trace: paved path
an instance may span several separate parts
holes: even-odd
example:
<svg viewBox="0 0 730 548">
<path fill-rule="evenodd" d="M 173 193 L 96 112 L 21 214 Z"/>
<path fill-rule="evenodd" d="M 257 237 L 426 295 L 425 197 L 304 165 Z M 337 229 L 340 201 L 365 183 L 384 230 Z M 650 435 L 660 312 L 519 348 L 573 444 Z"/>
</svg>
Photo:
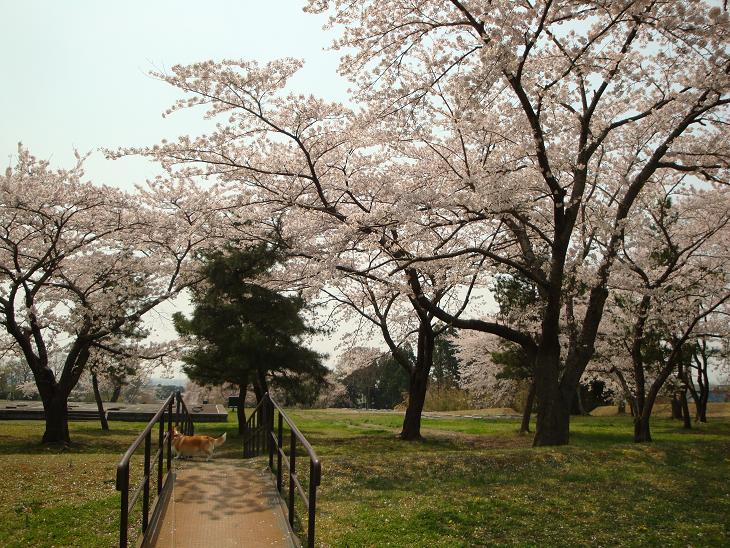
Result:
<svg viewBox="0 0 730 548">
<path fill-rule="evenodd" d="M 248 548 L 271 547 L 295 547 L 271 477 L 268 472 L 260 469 L 261 463 L 231 459 L 214 459 L 209 462 L 202 460 L 178 461 L 176 476 L 172 494 L 160 526 L 160 532 L 154 546 L 160 548 L 199 548 L 237 547 Z"/>
</svg>

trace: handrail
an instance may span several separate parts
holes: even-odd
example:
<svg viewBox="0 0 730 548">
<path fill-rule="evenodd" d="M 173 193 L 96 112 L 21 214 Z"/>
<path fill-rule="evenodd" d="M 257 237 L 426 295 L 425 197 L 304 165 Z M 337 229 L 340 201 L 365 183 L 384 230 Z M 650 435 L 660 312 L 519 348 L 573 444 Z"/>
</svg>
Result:
<svg viewBox="0 0 730 548">
<path fill-rule="evenodd" d="M 142 533 L 144 539 L 150 524 L 150 486 L 152 473 L 155 467 L 157 472 L 157 495 L 159 500 L 163 487 L 167 488 L 171 469 L 173 428 L 173 415 L 176 425 L 184 434 L 191 435 L 195 429 L 192 420 L 179 391 L 169 396 L 124 454 L 117 466 L 116 477 L 116 490 L 121 492 L 120 511 L 120 523 L 119 544 L 120 548 L 126 548 L 128 544 L 129 515 L 142 493 Z M 135 488 L 130 502 L 129 474 L 131 458 L 144 442 L 144 473 L 141 483 Z M 159 435 L 156 454 L 152 458 L 151 451 L 152 429 L 159 422 Z M 167 471 L 163 476 L 163 465 L 165 461 Z M 173 405 L 176 401 L 176 412 L 173 414 Z M 163 427 L 167 418 L 167 430 Z M 155 513 L 160 510 L 156 506 Z"/>
<path fill-rule="evenodd" d="M 283 498 L 282 464 L 287 465 L 289 480 L 288 495 L 286 500 L 290 527 L 294 528 L 295 508 L 295 491 L 300 495 L 308 514 L 307 533 L 307 547 L 313 548 L 315 535 L 316 493 L 321 481 L 321 463 L 314 449 L 281 407 L 267 392 L 252 412 L 247 421 L 248 434 L 244 439 L 244 458 L 256 456 L 267 450 L 269 459 L 269 468 L 276 476 L 277 491 Z M 307 495 L 296 473 L 296 448 L 297 441 L 301 444 L 310 459 L 309 490 Z M 289 454 L 285 453 L 283 439 L 283 425 L 286 421 L 290 431 Z M 278 411 L 278 416 L 276 432 L 274 428 L 274 417 Z M 277 456 L 277 465 L 274 471 L 274 456 L 275 452 Z"/>
</svg>

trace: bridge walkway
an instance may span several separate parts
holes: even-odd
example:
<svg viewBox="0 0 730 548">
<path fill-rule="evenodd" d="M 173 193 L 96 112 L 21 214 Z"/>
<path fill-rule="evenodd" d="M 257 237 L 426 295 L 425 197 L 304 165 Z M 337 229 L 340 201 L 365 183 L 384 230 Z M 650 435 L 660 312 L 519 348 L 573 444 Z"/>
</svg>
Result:
<svg viewBox="0 0 730 548">
<path fill-rule="evenodd" d="M 178 460 L 171 494 L 155 536 L 148 545 L 160 548 L 217 548 L 234 547 L 239 548 L 280 547 L 291 548 L 300 546 L 291 532 L 270 474 L 261 461 L 215 458 L 208 462 L 197 458 L 193 460 Z"/>
</svg>

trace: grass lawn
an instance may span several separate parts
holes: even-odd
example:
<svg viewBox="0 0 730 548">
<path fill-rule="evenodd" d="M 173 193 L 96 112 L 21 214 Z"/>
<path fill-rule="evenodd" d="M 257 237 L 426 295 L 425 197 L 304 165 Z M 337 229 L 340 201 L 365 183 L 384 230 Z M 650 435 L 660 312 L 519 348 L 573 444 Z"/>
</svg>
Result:
<svg viewBox="0 0 730 548">
<path fill-rule="evenodd" d="M 659 418 L 653 421 L 654 444 L 638 445 L 631 442 L 632 424 L 628 417 L 574 417 L 570 447 L 531 449 L 531 438 L 517 436 L 518 420 L 424 419 L 426 442 L 407 444 L 393 439 L 402 419 L 395 415 L 327 410 L 292 412 L 294 419 L 319 453 L 323 464 L 323 480 L 318 496 L 318 543 L 329 546 L 485 546 L 497 545 L 554 546 L 730 546 L 730 422 L 717 420 L 686 433 L 677 422 Z"/>
<path fill-rule="evenodd" d="M 117 546 L 118 540 L 119 497 L 115 487 L 116 465 L 127 448 L 144 427 L 145 423 L 110 422 L 110 432 L 102 432 L 97 422 L 70 422 L 72 446 L 64 450 L 40 445 L 43 428 L 43 421 L 0 421 L 0 512 L 0 547 L 41 547 L 64 546 L 105 547 Z M 231 442 L 217 454 L 231 457 L 241 455 L 240 443 L 236 438 L 236 424 L 216 424 L 213 431 L 228 431 Z M 142 452 L 141 447 L 132 463 L 137 468 L 131 473 L 130 486 L 136 486 L 141 478 Z"/>
<path fill-rule="evenodd" d="M 730 421 L 720 418 L 685 433 L 677 422 L 664 419 L 653 420 L 654 444 L 638 445 L 631 442 L 631 418 L 614 416 L 574 418 L 569 447 L 531 449 L 531 438 L 518 436 L 518 419 L 468 419 L 456 417 L 424 419 L 425 443 L 406 443 L 395 440 L 402 418 L 399 414 L 334 410 L 309 410 L 290 413 L 321 456 L 324 477 L 318 495 L 318 546 L 479 546 L 502 545 L 541 546 L 727 546 L 730 535 Z M 115 464 L 143 424 L 111 422 L 112 431 L 103 434 L 96 423 L 71 423 L 73 446 L 64 452 L 39 446 L 43 423 L 31 421 L 0 421 L 0 501 L 0 546 L 114 546 L 117 538 L 118 497 L 114 487 Z M 230 440 L 216 455 L 234 457 L 241 455 L 234 415 L 228 424 L 200 424 L 196 431 L 215 435 L 228 430 Z"/>
</svg>

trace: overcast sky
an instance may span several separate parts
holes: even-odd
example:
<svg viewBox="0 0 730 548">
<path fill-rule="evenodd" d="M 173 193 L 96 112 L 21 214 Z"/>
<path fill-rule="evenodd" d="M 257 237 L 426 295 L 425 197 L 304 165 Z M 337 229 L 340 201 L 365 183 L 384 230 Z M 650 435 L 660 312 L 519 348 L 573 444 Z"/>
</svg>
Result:
<svg viewBox="0 0 730 548">
<path fill-rule="evenodd" d="M 205 2 L 186 0 L 127 0 L 120 2 L 97 0 L 0 0 L 2 76 L 0 90 L 0 164 L 11 165 L 19 140 L 37 157 L 51 160 L 53 167 L 68 167 L 74 163 L 73 149 L 93 153 L 85 165 L 88 180 L 129 189 L 158 173 L 155 165 L 143 159 L 106 160 L 97 149 L 148 145 L 183 134 L 195 135 L 205 130 L 198 113 L 178 113 L 163 120 L 161 114 L 181 95 L 173 87 L 147 75 L 151 70 L 162 71 L 174 65 L 200 61 L 243 58 L 267 61 L 283 57 L 304 58 L 306 67 L 291 81 L 293 91 L 311 93 L 333 100 L 346 100 L 347 82 L 337 75 L 338 52 L 327 51 L 334 34 L 323 29 L 326 18 L 303 13 L 304 0 L 212 0 Z M 164 336 L 172 331 L 165 323 L 172 309 L 168 305 L 152 318 L 156 329 Z M 319 340 L 318 349 L 331 352 L 334 344 Z"/>
<path fill-rule="evenodd" d="M 147 75 L 150 71 L 210 59 L 244 58 L 265 61 L 288 56 L 305 59 L 305 67 L 292 82 L 293 89 L 343 101 L 347 84 L 337 73 L 338 53 L 327 50 L 333 33 L 321 30 L 326 18 L 303 13 L 303 0 L 254 1 L 250 0 L 212 0 L 205 3 L 187 0 L 128 0 L 120 3 L 100 0 L 0 0 L 3 28 L 0 39 L 3 72 L 0 107 L 0 145 L 6 166 L 21 140 L 37 157 L 50 158 L 55 166 L 71 165 L 74 147 L 85 153 L 103 147 L 145 145 L 182 134 L 195 134 L 204 130 L 197 113 L 180 113 L 163 120 L 161 113 L 181 95 L 171 86 Z M 142 158 L 109 162 L 96 152 L 86 165 L 87 174 L 94 181 L 128 188 L 150 176 L 155 167 Z"/>
</svg>

